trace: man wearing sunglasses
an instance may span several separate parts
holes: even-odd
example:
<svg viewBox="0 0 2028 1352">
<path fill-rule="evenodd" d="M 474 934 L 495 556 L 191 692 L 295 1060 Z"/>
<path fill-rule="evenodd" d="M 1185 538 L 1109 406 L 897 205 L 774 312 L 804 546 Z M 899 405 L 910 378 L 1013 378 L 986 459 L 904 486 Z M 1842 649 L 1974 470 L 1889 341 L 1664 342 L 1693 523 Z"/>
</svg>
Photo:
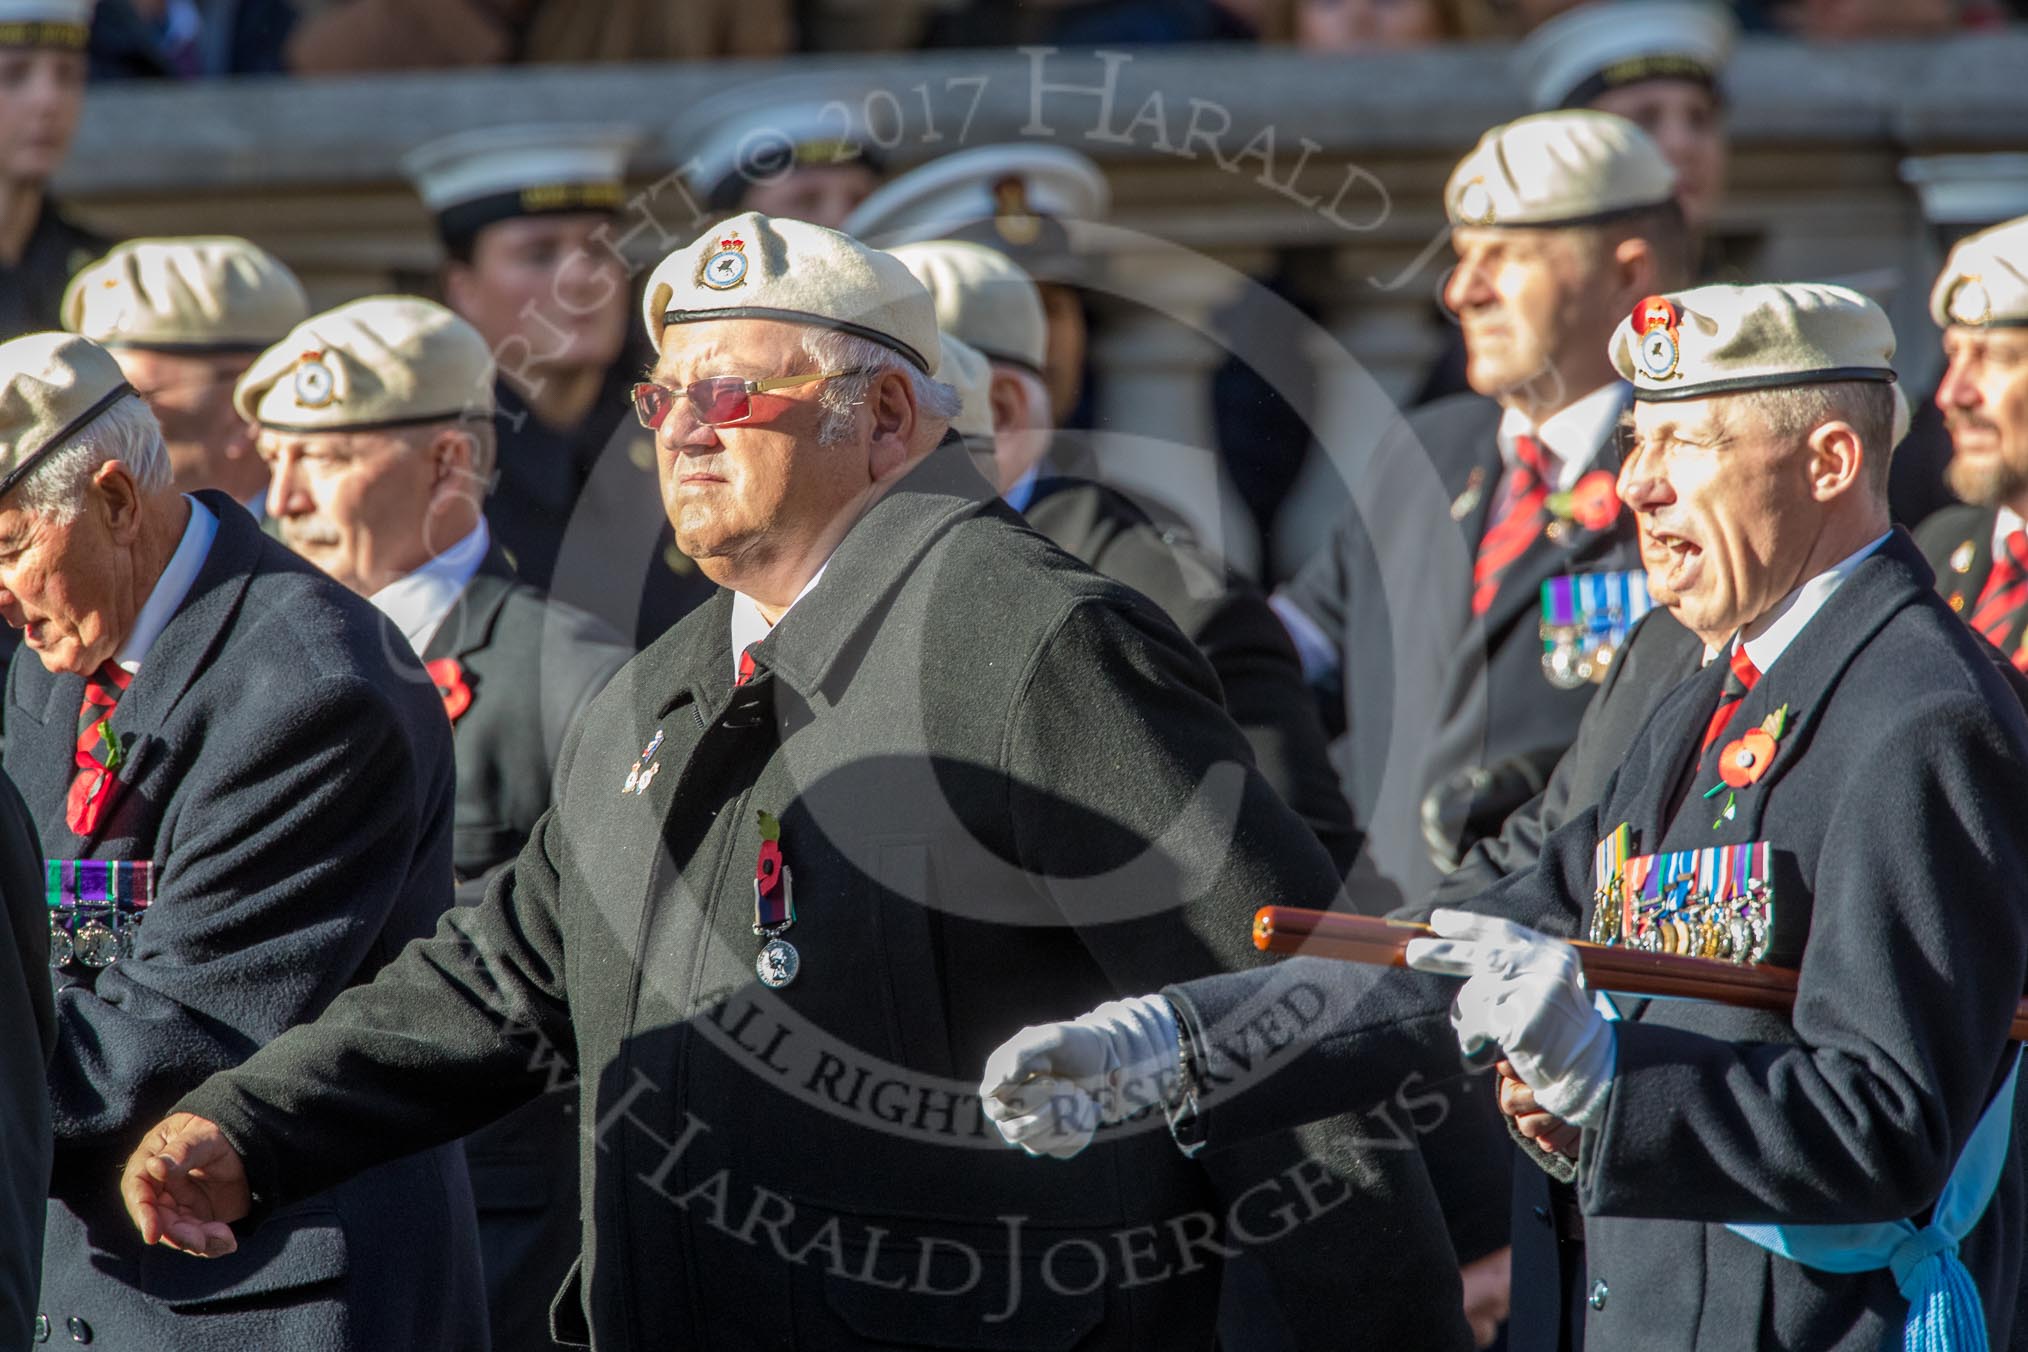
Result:
<svg viewBox="0 0 2028 1352">
<path fill-rule="evenodd" d="M 187 1098 L 134 1153 L 123 1188 L 144 1238 L 207 1254 L 235 1248 L 233 1223 L 384 1156 L 468 1131 L 542 1091 L 529 1041 L 563 1049 L 579 1074 L 585 1227 L 582 1266 L 556 1306 L 558 1334 L 596 1346 L 839 1349 L 958 1345 L 994 1329 L 1009 1347 L 1211 1349 L 1225 1261 L 1247 1243 L 1306 1242 L 1296 1227 L 1335 1205 L 1384 1208 L 1390 1236 L 1357 1280 L 1419 1297 L 1369 1302 L 1375 1345 L 1462 1348 L 1468 1340 L 1429 1181 L 1414 1169 L 1344 1179 L 1313 1158 L 1229 1201 L 1169 1145 L 1158 1116 L 1050 1176 L 995 1147 L 969 1073 L 993 1044 L 1055 1002 L 1253 962 L 1247 921 L 1263 895 L 1327 903 L 1338 883 L 1328 855 L 1259 775 L 1203 658 L 1146 599 L 1062 555 L 999 501 L 949 427 L 959 400 L 935 380 L 941 347 L 932 300 L 899 261 L 820 227 L 742 214 L 663 262 L 648 282 L 643 316 L 660 354 L 639 409 L 653 423 L 663 502 L 681 545 L 722 590 L 639 656 L 592 703 L 565 747 L 555 806 L 481 906 L 463 908 L 327 1019 Z"/>
<path fill-rule="evenodd" d="M 209 488 L 225 492 L 259 518 L 264 512 L 269 473 L 254 448 L 254 428 L 234 409 L 233 388 L 258 354 L 309 316 L 309 302 L 298 280 L 280 260 L 242 238 L 146 238 L 121 244 L 75 277 L 63 299 L 63 326 L 106 347 L 161 425 L 176 489 L 187 492 Z"/>
</svg>

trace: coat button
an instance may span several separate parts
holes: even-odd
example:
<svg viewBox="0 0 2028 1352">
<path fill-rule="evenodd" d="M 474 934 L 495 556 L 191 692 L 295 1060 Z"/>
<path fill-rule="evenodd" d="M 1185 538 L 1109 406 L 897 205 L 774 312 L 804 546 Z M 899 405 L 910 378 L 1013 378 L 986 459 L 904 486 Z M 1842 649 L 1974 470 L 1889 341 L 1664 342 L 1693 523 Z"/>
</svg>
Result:
<svg viewBox="0 0 2028 1352">
<path fill-rule="evenodd" d="M 51 1335 L 51 1323 L 48 1316 L 43 1313 L 38 1313 L 35 1319 L 34 1328 L 34 1341 L 38 1343 L 46 1343 Z"/>
<path fill-rule="evenodd" d="M 1607 1303 L 1609 1292 L 1608 1284 L 1603 1279 L 1594 1281 L 1591 1288 L 1588 1303 L 1593 1310 L 1602 1311 Z"/>
<path fill-rule="evenodd" d="M 81 1318 L 73 1316 L 67 1320 L 67 1327 L 73 1341 L 79 1344 L 90 1344 L 93 1340 L 93 1331 L 87 1322 Z"/>
<path fill-rule="evenodd" d="M 1539 1205 L 1532 1208 L 1532 1214 L 1539 1223 L 1545 1227 L 1550 1227 L 1553 1223 L 1548 1207 Z"/>
</svg>

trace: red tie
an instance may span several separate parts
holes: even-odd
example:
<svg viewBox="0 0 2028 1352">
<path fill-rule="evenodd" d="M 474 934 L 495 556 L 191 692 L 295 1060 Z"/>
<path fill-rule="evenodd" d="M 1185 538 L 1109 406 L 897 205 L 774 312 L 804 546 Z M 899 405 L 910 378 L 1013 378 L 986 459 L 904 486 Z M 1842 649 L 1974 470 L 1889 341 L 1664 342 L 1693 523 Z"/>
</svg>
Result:
<svg viewBox="0 0 2028 1352">
<path fill-rule="evenodd" d="M 736 688 L 747 684 L 755 674 L 756 666 L 752 650 L 753 645 L 748 645 L 740 654 L 736 679 L 734 684 Z"/>
<path fill-rule="evenodd" d="M 1700 762 L 1722 735 L 1728 723 L 1758 680 L 1761 674 L 1748 655 L 1743 643 L 1736 643 L 1729 659 L 1729 671 L 1723 686 L 1719 703 L 1707 726 L 1700 752 Z"/>
<path fill-rule="evenodd" d="M 121 760 L 121 749 L 108 724 L 115 707 L 133 679 L 129 673 L 109 660 L 87 679 L 79 716 L 74 758 L 77 769 L 67 796 L 66 822 L 76 835 L 89 838 L 97 831 L 117 783 L 116 772 Z"/>
<path fill-rule="evenodd" d="M 2024 601 L 2028 601 L 2028 533 L 2017 530 L 2006 536 L 2003 542 L 2003 551 L 1996 560 L 1973 609 L 1970 624 L 1997 646 L 2004 648 L 2020 617 Z"/>
<path fill-rule="evenodd" d="M 1546 453 L 1532 437 L 1519 436 L 1515 444 L 1517 462 L 1504 480 L 1501 503 L 1483 536 L 1474 564 L 1472 608 L 1475 615 L 1484 615 L 1493 603 L 1505 571 L 1532 545 L 1543 529 L 1550 472 Z"/>
</svg>

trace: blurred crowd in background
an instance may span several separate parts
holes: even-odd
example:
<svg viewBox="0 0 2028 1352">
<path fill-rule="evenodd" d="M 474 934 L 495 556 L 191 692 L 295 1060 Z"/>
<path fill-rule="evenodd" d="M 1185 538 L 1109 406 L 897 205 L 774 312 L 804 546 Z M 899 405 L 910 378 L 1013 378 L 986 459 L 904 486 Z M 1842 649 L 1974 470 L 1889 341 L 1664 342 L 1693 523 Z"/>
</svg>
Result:
<svg viewBox="0 0 2028 1352">
<path fill-rule="evenodd" d="M 196 78 L 241 74 L 313 74 L 540 62 L 655 61 L 1059 43 L 1067 45 L 1226 42 L 1285 44 L 1320 53 L 1394 50 L 1441 42 L 1517 38 L 1575 4 L 1575 0 L 1024 0 L 701 0 L 677 5 L 653 0 L 103 0 L 90 39 L 92 78 Z M 1824 40 L 1924 36 L 2001 27 L 2028 17 L 2028 0 L 1733 0 L 1742 29 Z"/>
</svg>

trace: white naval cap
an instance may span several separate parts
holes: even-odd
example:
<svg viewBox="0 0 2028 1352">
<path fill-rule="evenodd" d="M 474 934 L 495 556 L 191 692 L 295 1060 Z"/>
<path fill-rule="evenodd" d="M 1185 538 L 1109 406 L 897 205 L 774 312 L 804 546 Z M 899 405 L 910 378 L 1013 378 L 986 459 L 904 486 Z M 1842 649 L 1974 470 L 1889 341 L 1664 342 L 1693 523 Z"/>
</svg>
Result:
<svg viewBox="0 0 2028 1352">
<path fill-rule="evenodd" d="M 991 360 L 1007 362 L 1041 373 L 1046 353 L 1047 322 L 1040 295 L 1031 279 L 1007 255 L 982 245 L 958 240 L 933 240 L 899 246 L 889 251 L 903 262 L 932 295 L 941 333 L 958 338 Z"/>
<path fill-rule="evenodd" d="M 483 226 L 520 216 L 566 213 L 612 213 L 624 202 L 627 161 L 641 137 L 632 127 L 600 124 L 527 124 L 476 129 L 433 140 L 403 155 L 401 167 L 433 215 L 445 241 L 469 241 Z"/>
<path fill-rule="evenodd" d="M 890 348 L 927 375 L 937 369 L 940 345 L 934 305 L 929 294 L 900 260 L 842 233 L 805 222 L 747 212 L 715 225 L 690 245 L 666 257 L 650 276 L 643 299 L 643 322 L 658 351 L 667 326 L 739 318 L 771 319 L 848 332 Z"/>
<path fill-rule="evenodd" d="M 0 344 L 0 498 L 10 491 L 40 463 L 122 399 L 135 393 L 115 360 L 103 347 L 75 334 L 42 331 Z"/>
<path fill-rule="evenodd" d="M 954 238 L 982 244 L 1008 254 L 1036 281 L 1074 280 L 1081 270 L 1062 221 L 1101 221 L 1110 210 L 1110 191 L 1104 172 L 1089 158 L 1065 147 L 1043 144 L 1013 143 L 975 148 L 934 159 L 884 184 L 856 208 L 841 228 L 882 248 L 926 240 Z"/>
<path fill-rule="evenodd" d="M 1653 402 L 1692 399 L 1745 391 L 1850 381 L 1893 381 L 1894 332 L 1884 311 L 1867 297 L 1847 288 L 1820 284 L 1709 285 L 1644 299 L 1617 328 L 1608 351 L 1618 373 L 1633 385 L 1635 400 Z"/>
<path fill-rule="evenodd" d="M 713 211 L 736 210 L 750 185 L 770 182 L 798 168 L 863 165 L 878 176 L 884 164 L 865 121 L 865 88 L 817 76 L 800 75 L 736 87 L 699 103 L 679 117 L 668 139 L 674 157 L 696 195 Z"/>
<path fill-rule="evenodd" d="M 308 432 L 355 431 L 450 421 L 491 419 L 495 365 L 485 341 L 471 325 L 438 303 L 414 296 L 377 296 L 360 299 L 311 317 L 256 359 L 234 388 L 234 406 L 243 418 L 278 430 Z"/>
<path fill-rule="evenodd" d="M 85 51 L 96 0 L 0 0 L 0 48 L 34 48 Z"/>
<path fill-rule="evenodd" d="M 1533 107 L 1544 110 L 1583 107 L 1608 90 L 1655 79 L 1684 80 L 1715 87 L 1737 39 L 1738 22 L 1726 6 L 1706 0 L 1607 0 L 1567 11 L 1534 28 L 1514 52 L 1513 67 L 1527 89 Z"/>
<path fill-rule="evenodd" d="M 947 331 L 940 334 L 941 361 L 933 375 L 934 379 L 952 386 L 961 397 L 961 409 L 951 421 L 950 428 L 969 441 L 990 447 L 995 431 L 991 402 L 991 371 L 986 356 Z"/>
<path fill-rule="evenodd" d="M 1953 248 L 1931 292 L 1931 316 L 1939 326 L 1994 327 L 2028 327 L 2028 215 L 1966 237 Z"/>
<path fill-rule="evenodd" d="M 107 346 L 193 353 L 259 351 L 278 341 L 311 313 L 308 299 L 298 279 L 279 259 L 243 238 L 222 236 L 129 240 L 75 275 L 64 295 L 60 311 L 64 327 Z"/>
<path fill-rule="evenodd" d="M 1654 141 L 1633 122 L 1615 115 L 1580 109 L 1534 114 L 1489 130 L 1452 172 L 1443 197 L 1452 226 L 1511 227 L 1562 227 L 1588 224 L 1660 206 L 1675 197 L 1676 173 Z"/>
<path fill-rule="evenodd" d="M 2028 214 L 2028 152 L 1977 152 L 1904 158 L 1899 167 L 1900 178 L 1916 190 L 1926 219 L 1937 226 L 1984 227 Z"/>
</svg>

